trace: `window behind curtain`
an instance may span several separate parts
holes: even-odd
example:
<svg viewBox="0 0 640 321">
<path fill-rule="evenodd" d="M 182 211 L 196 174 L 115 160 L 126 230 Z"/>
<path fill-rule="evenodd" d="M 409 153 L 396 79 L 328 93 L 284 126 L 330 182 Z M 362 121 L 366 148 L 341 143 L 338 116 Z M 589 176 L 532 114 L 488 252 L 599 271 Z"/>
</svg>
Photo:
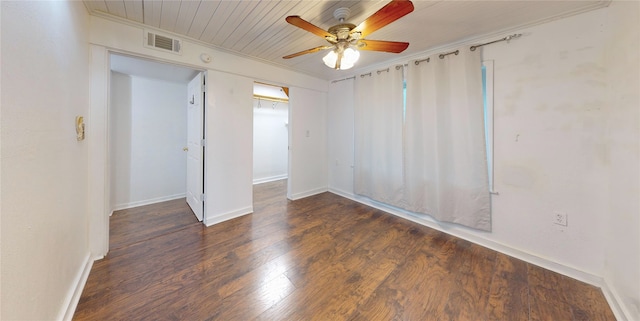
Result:
<svg viewBox="0 0 640 321">
<path fill-rule="evenodd" d="M 493 152 L 493 127 L 494 129 L 493 120 L 493 60 L 483 61 L 482 66 L 482 79 L 483 95 L 484 107 L 485 129 L 485 135 L 488 171 L 489 177 L 489 188 L 492 193 L 494 192 L 493 167 L 494 167 Z"/>
</svg>

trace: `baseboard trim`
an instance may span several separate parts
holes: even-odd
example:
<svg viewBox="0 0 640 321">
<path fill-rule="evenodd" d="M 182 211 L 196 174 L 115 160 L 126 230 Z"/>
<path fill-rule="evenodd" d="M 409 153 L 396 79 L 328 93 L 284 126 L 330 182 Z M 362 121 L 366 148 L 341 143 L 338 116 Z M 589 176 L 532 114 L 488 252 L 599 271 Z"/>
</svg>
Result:
<svg viewBox="0 0 640 321">
<path fill-rule="evenodd" d="M 329 191 L 326 187 L 321 187 L 323 188 L 319 188 L 311 190 L 293 194 L 288 198 L 291 200 L 296 200 L 304 198 L 318 194 Z"/>
<path fill-rule="evenodd" d="M 337 189 L 329 189 L 330 192 L 357 202 L 383 211 L 388 213 L 437 230 L 446 233 L 510 256 L 578 280 L 595 286 L 602 289 L 604 282 L 603 278 L 573 267 L 567 266 L 509 246 L 501 243 L 477 236 L 463 230 L 463 228 L 454 224 L 439 222 L 433 219 L 426 217 L 419 217 L 411 214 L 405 211 L 389 207 L 371 200 L 367 198 L 348 193 Z"/>
<path fill-rule="evenodd" d="M 121 210 L 126 209 L 142 206 L 153 204 L 161 202 L 173 200 L 186 197 L 186 193 L 177 194 L 166 196 L 150 199 L 139 201 L 115 205 L 113 211 Z"/>
<path fill-rule="evenodd" d="M 628 306 L 624 305 L 624 301 L 620 295 L 615 289 L 615 287 L 611 287 L 608 282 L 607 278 L 604 278 L 603 285 L 601 288 L 606 299 L 615 316 L 618 321 L 629 321 L 633 320 L 631 311 Z"/>
<path fill-rule="evenodd" d="M 88 278 L 94 261 L 91 258 L 89 252 L 85 257 L 83 261 L 82 268 L 78 272 L 75 278 L 71 288 L 67 294 L 64 301 L 63 308 L 59 314 L 57 320 L 63 320 L 68 321 L 72 320 L 74 314 L 78 304 L 85 285 Z"/>
<path fill-rule="evenodd" d="M 253 213 L 253 206 L 237 210 L 220 215 L 217 215 L 213 217 L 209 218 L 205 218 L 204 222 L 205 226 L 209 227 L 216 224 L 233 219 L 239 217 L 249 214 Z"/>
<path fill-rule="evenodd" d="M 264 183 L 281 180 L 289 178 L 288 177 L 287 173 L 283 175 L 273 176 L 264 178 L 254 179 L 253 182 L 254 185 Z"/>
</svg>

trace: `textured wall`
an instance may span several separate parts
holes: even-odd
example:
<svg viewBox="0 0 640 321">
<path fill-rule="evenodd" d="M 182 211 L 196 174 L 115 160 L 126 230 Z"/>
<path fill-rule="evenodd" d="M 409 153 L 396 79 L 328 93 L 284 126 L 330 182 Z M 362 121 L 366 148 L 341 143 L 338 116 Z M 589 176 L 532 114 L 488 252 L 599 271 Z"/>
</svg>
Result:
<svg viewBox="0 0 640 321">
<path fill-rule="evenodd" d="M 2 96 L 1 100 L 2 192 L 1 197 L 2 243 L 2 308 L 0 319 L 7 320 L 23 319 L 46 320 L 62 318 L 81 272 L 89 258 L 87 203 L 87 141 L 76 141 L 75 116 L 88 117 L 89 95 L 89 78 L 88 15 L 82 2 L 12 2 L 2 1 L 1 35 L 2 41 Z"/>
</svg>

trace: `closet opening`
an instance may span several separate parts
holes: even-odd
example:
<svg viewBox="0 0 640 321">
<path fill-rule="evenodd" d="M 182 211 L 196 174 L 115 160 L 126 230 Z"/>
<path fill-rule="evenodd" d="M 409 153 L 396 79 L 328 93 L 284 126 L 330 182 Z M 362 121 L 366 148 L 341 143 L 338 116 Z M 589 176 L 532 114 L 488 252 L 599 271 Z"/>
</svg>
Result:
<svg viewBox="0 0 640 321">
<path fill-rule="evenodd" d="M 269 184 L 275 188 L 283 190 L 283 195 L 287 194 L 287 182 L 289 170 L 289 88 L 276 85 L 258 82 L 254 82 L 253 93 L 253 177 L 254 191 L 256 185 Z"/>
</svg>

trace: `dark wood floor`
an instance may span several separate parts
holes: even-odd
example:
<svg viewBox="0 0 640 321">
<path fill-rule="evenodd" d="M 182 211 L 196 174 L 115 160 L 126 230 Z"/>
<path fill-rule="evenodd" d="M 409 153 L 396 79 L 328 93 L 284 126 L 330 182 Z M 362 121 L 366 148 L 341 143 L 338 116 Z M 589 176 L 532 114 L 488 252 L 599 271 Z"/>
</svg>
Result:
<svg viewBox="0 0 640 321">
<path fill-rule="evenodd" d="M 111 250 L 105 259 L 95 262 L 75 314 L 74 320 L 403 320 L 616 320 L 599 289 L 502 254 L 326 192 L 297 201 L 288 201 L 285 196 L 285 181 L 257 185 L 254 191 L 254 213 L 207 228 L 197 222 L 183 200 L 174 201 L 116 212 L 111 219 Z"/>
</svg>

